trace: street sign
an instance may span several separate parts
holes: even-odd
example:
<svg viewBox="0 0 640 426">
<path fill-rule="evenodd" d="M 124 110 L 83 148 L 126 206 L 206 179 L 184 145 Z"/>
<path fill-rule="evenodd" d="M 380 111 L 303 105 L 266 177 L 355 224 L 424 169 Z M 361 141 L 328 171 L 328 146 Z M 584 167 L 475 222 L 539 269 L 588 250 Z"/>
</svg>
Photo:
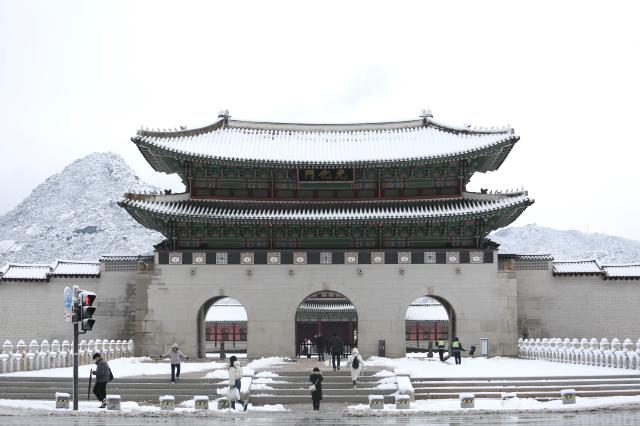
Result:
<svg viewBox="0 0 640 426">
<path fill-rule="evenodd" d="M 73 300 L 72 291 L 70 287 L 65 287 L 64 292 L 64 319 L 66 323 L 71 323 L 72 321 L 72 310 Z"/>
</svg>

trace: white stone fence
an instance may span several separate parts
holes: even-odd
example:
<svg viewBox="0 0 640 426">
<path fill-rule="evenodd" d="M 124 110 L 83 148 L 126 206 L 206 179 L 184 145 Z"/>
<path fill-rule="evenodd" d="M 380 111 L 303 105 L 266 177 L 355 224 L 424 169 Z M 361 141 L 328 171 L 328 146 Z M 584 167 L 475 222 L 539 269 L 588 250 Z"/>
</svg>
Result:
<svg viewBox="0 0 640 426">
<path fill-rule="evenodd" d="M 50 344 L 47 340 L 43 340 L 39 343 L 35 340 L 31 340 L 28 347 L 22 339 L 14 346 L 10 340 L 5 340 L 2 346 L 2 352 L 0 356 L 0 373 L 37 370 L 50 368 L 69 367 L 73 365 L 73 343 L 65 340 L 61 343 L 57 340 L 53 340 Z M 106 360 L 133 356 L 134 350 L 134 340 L 97 339 L 88 341 L 82 340 L 78 343 L 78 364 L 83 365 L 93 363 L 92 355 L 99 351 Z"/>
<path fill-rule="evenodd" d="M 628 369 L 640 370 L 640 338 L 635 344 L 628 338 L 621 343 L 619 339 L 613 338 L 610 343 L 605 337 L 598 341 L 594 338 L 590 339 L 582 338 L 582 340 L 565 338 L 538 338 L 534 339 L 518 339 L 519 358 L 530 359 L 542 359 L 555 362 Z"/>
</svg>

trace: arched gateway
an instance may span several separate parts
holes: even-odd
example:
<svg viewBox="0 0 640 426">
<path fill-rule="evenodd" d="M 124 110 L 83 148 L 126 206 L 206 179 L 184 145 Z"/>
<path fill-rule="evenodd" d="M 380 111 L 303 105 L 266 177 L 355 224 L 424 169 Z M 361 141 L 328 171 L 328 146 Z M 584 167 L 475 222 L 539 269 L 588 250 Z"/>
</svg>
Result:
<svg viewBox="0 0 640 426">
<path fill-rule="evenodd" d="M 510 224 L 533 202 L 526 191 L 470 192 L 465 188 L 474 174 L 497 170 L 519 139 L 510 127 L 492 130 L 445 126 L 426 111 L 419 119 L 398 122 L 335 124 L 266 123 L 236 120 L 223 112 L 213 124 L 202 128 L 158 131 L 141 129 L 132 139 L 151 166 L 159 172 L 178 174 L 186 186 L 183 194 L 126 194 L 120 203 L 138 222 L 167 236 L 155 249 L 155 272 L 137 287 L 149 296 L 139 311 L 137 335 L 141 353 L 159 351 L 175 337 L 202 354 L 202 332 L 189 320 L 202 303 L 193 300 L 193 294 L 230 294 L 240 299 L 248 311 L 247 334 L 249 356 L 278 355 L 294 352 L 300 338 L 293 319 L 301 300 L 320 289 L 347 294 L 357 308 L 357 343 L 366 353 L 377 353 L 378 341 L 384 341 L 387 355 L 404 355 L 406 348 L 406 304 L 424 294 L 441 294 L 456 307 L 456 332 L 467 342 L 488 336 L 491 354 L 515 354 L 517 346 L 515 281 L 496 268 L 497 245 L 486 238 L 491 231 Z M 204 310 L 196 324 L 203 324 Z"/>
<path fill-rule="evenodd" d="M 296 356 L 316 356 L 318 349 L 326 351 L 326 345 L 330 337 L 334 335 L 341 337 L 344 343 L 345 355 L 357 346 L 358 328 L 358 319 L 356 309 L 349 299 L 336 291 L 322 291 L 311 294 L 299 305 L 296 311 Z"/>
</svg>

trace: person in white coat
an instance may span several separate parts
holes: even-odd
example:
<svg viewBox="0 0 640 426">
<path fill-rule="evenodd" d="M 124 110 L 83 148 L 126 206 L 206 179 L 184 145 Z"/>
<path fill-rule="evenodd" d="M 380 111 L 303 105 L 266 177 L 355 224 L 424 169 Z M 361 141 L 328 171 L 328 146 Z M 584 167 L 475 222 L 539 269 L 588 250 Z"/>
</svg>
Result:
<svg viewBox="0 0 640 426">
<path fill-rule="evenodd" d="M 352 353 L 347 360 L 347 364 L 350 368 L 353 385 L 354 389 L 357 384 L 357 380 L 361 372 L 364 365 L 364 362 L 362 357 L 359 353 L 357 348 L 353 348 Z"/>
<path fill-rule="evenodd" d="M 236 388 L 239 396 L 241 389 L 241 381 L 243 373 L 242 369 L 237 360 L 237 356 L 230 356 L 230 365 L 228 370 L 229 376 L 229 385 L 231 389 Z M 235 410 L 235 402 L 238 402 L 242 404 L 244 411 L 248 410 L 247 409 L 248 403 L 242 400 L 241 398 L 236 401 L 230 401 L 231 408 Z"/>
</svg>

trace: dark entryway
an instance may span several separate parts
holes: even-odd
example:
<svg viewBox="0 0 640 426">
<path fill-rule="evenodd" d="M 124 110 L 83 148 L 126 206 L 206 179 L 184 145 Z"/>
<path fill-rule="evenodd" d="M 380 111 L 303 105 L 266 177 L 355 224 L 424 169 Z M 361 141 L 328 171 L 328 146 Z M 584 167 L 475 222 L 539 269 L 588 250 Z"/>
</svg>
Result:
<svg viewBox="0 0 640 426">
<path fill-rule="evenodd" d="M 337 292 L 331 291 L 322 291 L 313 294 L 304 299 L 296 311 L 296 355 L 301 357 L 317 355 L 316 336 L 323 335 L 325 344 L 334 333 L 342 338 L 345 345 L 344 354 L 348 355 L 354 347 L 357 347 L 357 313 L 355 307 L 348 298 Z"/>
</svg>

